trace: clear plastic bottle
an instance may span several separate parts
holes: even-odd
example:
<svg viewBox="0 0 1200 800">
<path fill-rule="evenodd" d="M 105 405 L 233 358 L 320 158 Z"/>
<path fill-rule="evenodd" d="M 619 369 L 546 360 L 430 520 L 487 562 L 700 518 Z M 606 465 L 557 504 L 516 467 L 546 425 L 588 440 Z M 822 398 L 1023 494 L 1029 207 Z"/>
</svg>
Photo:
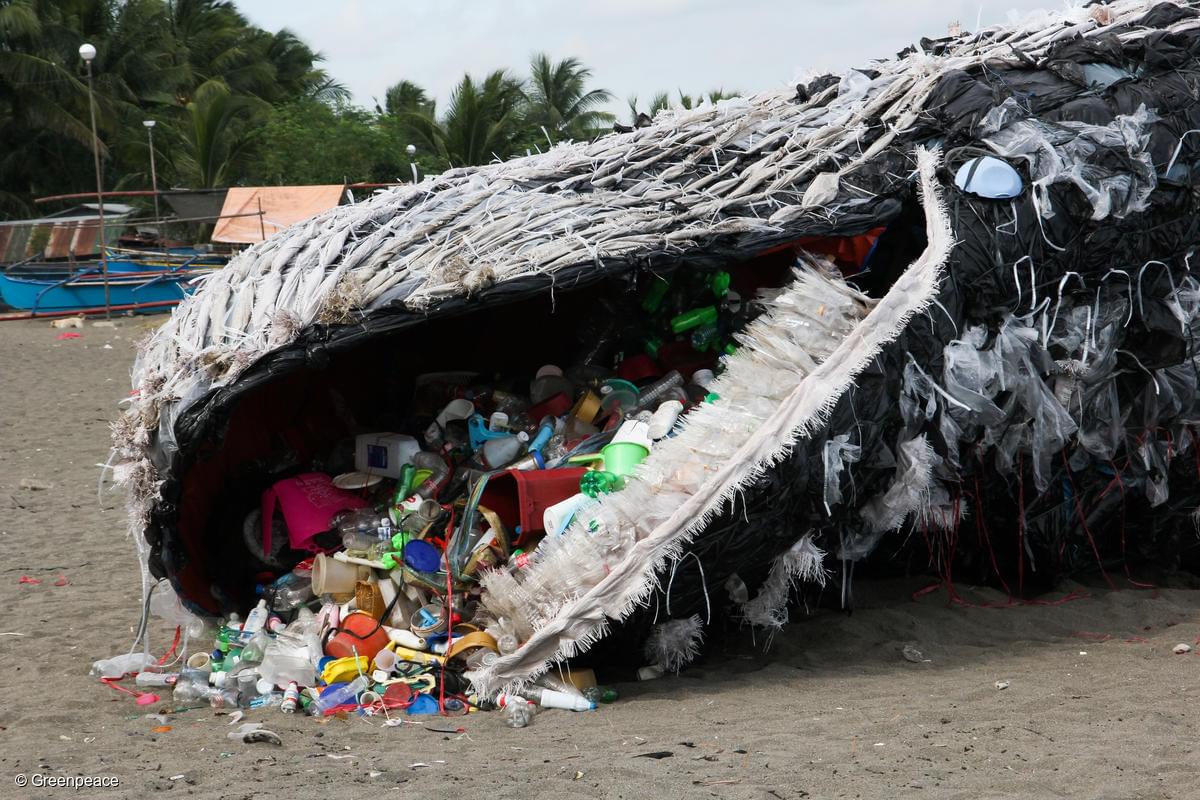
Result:
<svg viewBox="0 0 1200 800">
<path fill-rule="evenodd" d="M 748 588 L 737 573 L 732 573 L 724 583 L 724 587 L 728 593 L 732 602 L 739 605 L 744 604 L 749 601 L 750 597 Z"/>
<path fill-rule="evenodd" d="M 290 572 L 280 577 L 268 586 L 260 589 L 270 609 L 279 612 L 284 612 L 306 605 L 315 598 L 312 590 L 311 567 L 297 567 Z"/>
<path fill-rule="evenodd" d="M 241 659 L 242 663 L 249 663 L 253 664 L 260 663 L 265 655 L 265 651 L 271 641 L 270 634 L 265 630 L 260 629 L 251 638 L 243 649 Z"/>
<path fill-rule="evenodd" d="M 285 697 L 283 693 L 275 692 L 271 692 L 266 694 L 256 696 L 249 701 L 248 707 L 252 709 L 277 707 L 281 707 Z"/>
<path fill-rule="evenodd" d="M 683 385 L 683 376 L 677 371 L 673 370 L 659 380 L 641 390 L 636 408 L 639 410 L 643 409 L 656 408 L 662 398 L 674 389 Z"/>
<path fill-rule="evenodd" d="M 524 698 L 517 696 L 501 695 L 500 700 L 501 706 L 504 710 L 505 722 L 510 728 L 524 728 L 531 723 L 536 713 L 536 707 Z"/>
<path fill-rule="evenodd" d="M 356 699 L 359 694 L 369 688 L 370 682 L 366 676 L 360 675 L 350 682 L 334 689 L 323 691 L 313 705 L 313 715 L 318 716 L 322 715 L 329 709 L 352 702 Z"/>
</svg>

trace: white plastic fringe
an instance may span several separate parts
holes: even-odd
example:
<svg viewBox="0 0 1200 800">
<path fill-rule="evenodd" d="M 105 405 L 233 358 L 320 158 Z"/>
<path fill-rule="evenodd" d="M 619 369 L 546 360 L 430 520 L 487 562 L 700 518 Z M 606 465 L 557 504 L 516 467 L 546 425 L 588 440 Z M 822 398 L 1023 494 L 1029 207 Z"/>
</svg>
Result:
<svg viewBox="0 0 1200 800">
<path fill-rule="evenodd" d="M 826 553 L 814 544 L 811 532 L 806 534 L 786 552 L 775 559 L 769 574 L 754 598 L 741 606 L 742 619 L 753 626 L 769 629 L 767 647 L 771 636 L 789 621 L 788 602 L 791 590 L 800 583 L 809 582 L 824 586 L 827 576 L 823 563 Z"/>
<path fill-rule="evenodd" d="M 514 653 L 503 656 L 473 676 L 474 685 L 483 695 L 528 679 L 589 646 L 606 632 L 609 619 L 622 619 L 645 602 L 656 587 L 656 575 L 741 490 L 785 457 L 798 440 L 823 428 L 830 411 L 883 346 L 895 339 L 915 314 L 923 312 L 933 301 L 954 239 L 936 177 L 938 154 L 922 149 L 916 154 L 929 244 L 865 318 L 840 341 L 830 355 L 809 371 L 805 366 L 818 360 L 791 336 L 803 330 L 802 342 L 811 346 L 821 343 L 817 332 L 774 310 L 747 328 L 743 348 L 730 357 L 714 391 L 721 398 L 690 413 L 681 432 L 655 451 L 623 491 L 603 497 L 595 513 L 552 542 L 544 559 L 525 568 L 529 575 L 520 587 L 538 600 L 531 623 L 536 632 Z M 815 282 L 803 274 L 795 286 L 808 287 L 782 294 L 804 312 L 812 296 L 823 299 L 840 288 L 843 308 L 854 299 L 849 289 L 827 279 Z M 560 583 L 562 565 L 589 568 Z M 493 585 L 485 580 L 485 606 Z M 791 380 L 784 377 L 791 362 Z M 542 595 L 541 586 L 555 590 Z M 778 355 L 773 345 L 786 347 Z"/>
<path fill-rule="evenodd" d="M 666 672 L 677 673 L 699 654 L 703 638 L 703 624 L 698 614 L 685 619 L 670 620 L 654 626 L 646 642 L 644 652 L 649 664 L 660 666 Z"/>
</svg>

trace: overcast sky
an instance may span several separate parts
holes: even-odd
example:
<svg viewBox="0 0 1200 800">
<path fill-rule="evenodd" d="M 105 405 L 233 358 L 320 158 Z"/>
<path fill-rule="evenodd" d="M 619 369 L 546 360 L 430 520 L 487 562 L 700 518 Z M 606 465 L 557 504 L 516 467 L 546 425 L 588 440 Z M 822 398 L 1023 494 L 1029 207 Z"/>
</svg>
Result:
<svg viewBox="0 0 1200 800">
<path fill-rule="evenodd" d="M 595 86 L 610 89 L 618 99 L 610 109 L 626 115 L 625 99 L 636 93 L 644 100 L 660 90 L 698 94 L 716 88 L 752 93 L 789 84 L 810 70 L 839 70 L 892 54 L 923 36 L 944 36 L 949 23 L 957 19 L 965 30 L 1006 21 L 1012 11 L 1020 14 L 1043 7 L 1063 8 L 1061 0 L 561 0 L 238 0 L 237 6 L 258 26 L 272 30 L 288 27 L 325 56 L 325 68 L 352 91 L 357 104 L 371 107 L 390 85 L 404 78 L 422 86 L 443 104 L 464 72 L 480 75 L 503 66 L 525 75 L 531 52 L 544 51 L 556 59 L 575 55 L 594 70 Z"/>
</svg>

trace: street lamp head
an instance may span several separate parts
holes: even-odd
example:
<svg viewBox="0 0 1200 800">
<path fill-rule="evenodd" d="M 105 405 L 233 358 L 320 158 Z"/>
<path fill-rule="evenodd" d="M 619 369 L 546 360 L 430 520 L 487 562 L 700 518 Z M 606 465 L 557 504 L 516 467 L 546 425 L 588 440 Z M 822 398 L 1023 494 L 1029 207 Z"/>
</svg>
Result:
<svg viewBox="0 0 1200 800">
<path fill-rule="evenodd" d="M 405 149 L 408 156 L 411 158 L 416 154 L 416 147 L 412 144 L 408 144 Z"/>
<path fill-rule="evenodd" d="M 89 43 L 84 43 L 79 48 L 79 54 L 84 61 L 90 63 L 95 58 L 97 51 L 93 45 Z"/>
<path fill-rule="evenodd" d="M 142 124 L 148 129 L 152 129 L 156 125 L 156 121 L 151 119 L 152 120 L 144 120 Z"/>
</svg>

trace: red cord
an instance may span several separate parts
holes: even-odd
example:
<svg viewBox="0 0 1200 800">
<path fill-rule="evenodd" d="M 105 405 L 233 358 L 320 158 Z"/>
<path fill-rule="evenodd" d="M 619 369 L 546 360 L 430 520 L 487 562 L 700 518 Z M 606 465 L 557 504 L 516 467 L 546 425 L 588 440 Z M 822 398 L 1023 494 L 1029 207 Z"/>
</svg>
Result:
<svg viewBox="0 0 1200 800">
<path fill-rule="evenodd" d="M 1060 453 L 1072 491 L 1072 497 L 1081 526 L 1087 537 L 1102 575 L 1110 589 L 1116 590 L 1116 586 L 1104 568 L 1098 548 L 1086 521 L 1082 506 L 1065 451 L 1064 449 Z"/>
</svg>

